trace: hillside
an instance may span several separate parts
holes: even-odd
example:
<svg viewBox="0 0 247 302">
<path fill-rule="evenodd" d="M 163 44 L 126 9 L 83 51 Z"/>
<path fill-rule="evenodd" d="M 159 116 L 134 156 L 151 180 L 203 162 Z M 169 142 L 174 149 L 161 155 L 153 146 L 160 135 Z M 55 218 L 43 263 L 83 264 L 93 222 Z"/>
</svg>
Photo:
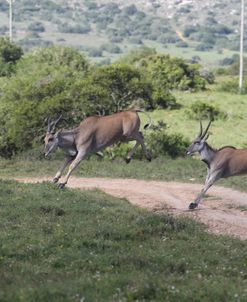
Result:
<svg viewBox="0 0 247 302">
<path fill-rule="evenodd" d="M 199 0 L 150 0 L 146 1 L 120 0 L 111 1 L 107 0 L 98 1 L 54 0 L 37 1 L 29 0 L 15 1 L 13 10 L 14 18 L 14 40 L 20 44 L 26 51 L 36 46 L 46 46 L 52 44 L 69 45 L 77 48 L 96 60 L 105 63 L 109 63 L 123 53 L 127 52 L 136 47 L 145 46 L 156 48 L 160 51 L 199 61 L 203 64 L 220 64 L 225 57 L 230 57 L 239 50 L 239 36 L 240 2 L 236 0 L 231 1 L 209 0 L 205 1 Z M 0 35 L 8 35 L 8 4 L 6 0 L 0 0 Z"/>
</svg>

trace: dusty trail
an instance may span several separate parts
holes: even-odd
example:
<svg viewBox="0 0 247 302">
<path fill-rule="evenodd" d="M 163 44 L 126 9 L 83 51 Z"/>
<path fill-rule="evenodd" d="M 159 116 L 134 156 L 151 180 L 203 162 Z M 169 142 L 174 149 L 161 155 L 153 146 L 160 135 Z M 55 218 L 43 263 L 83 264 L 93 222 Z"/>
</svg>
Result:
<svg viewBox="0 0 247 302">
<path fill-rule="evenodd" d="M 218 234 L 228 234 L 239 238 L 243 240 L 247 240 L 247 193 L 243 193 L 232 189 L 215 186 L 209 190 L 209 198 L 206 198 L 197 210 L 192 211 L 188 211 L 188 205 L 195 197 L 197 193 L 201 190 L 203 186 L 199 184 L 192 184 L 172 182 L 155 181 L 151 181 L 131 179 L 90 178 L 83 178 L 71 177 L 68 186 L 72 188 L 89 189 L 97 188 L 107 193 L 117 197 L 125 198 L 133 204 L 157 212 L 163 211 L 171 213 L 174 215 L 182 215 L 194 218 L 208 225 L 211 232 Z M 51 180 L 47 178 L 21 178 L 16 180 L 23 182 L 33 183 Z M 245 211 L 238 208 L 240 206 L 245 206 Z"/>
</svg>

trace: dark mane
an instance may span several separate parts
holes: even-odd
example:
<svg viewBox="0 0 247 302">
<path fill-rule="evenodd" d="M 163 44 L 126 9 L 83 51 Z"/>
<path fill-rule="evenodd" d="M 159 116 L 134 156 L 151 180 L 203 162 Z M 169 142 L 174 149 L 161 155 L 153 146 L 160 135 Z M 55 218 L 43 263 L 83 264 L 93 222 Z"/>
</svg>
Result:
<svg viewBox="0 0 247 302">
<path fill-rule="evenodd" d="M 233 146 L 224 146 L 218 149 L 218 151 L 220 151 L 226 148 L 230 148 L 235 149 L 237 148 Z"/>
<path fill-rule="evenodd" d="M 208 148 L 209 149 L 214 152 L 215 152 L 219 151 L 217 150 L 211 146 L 206 142 L 206 144 Z"/>
</svg>

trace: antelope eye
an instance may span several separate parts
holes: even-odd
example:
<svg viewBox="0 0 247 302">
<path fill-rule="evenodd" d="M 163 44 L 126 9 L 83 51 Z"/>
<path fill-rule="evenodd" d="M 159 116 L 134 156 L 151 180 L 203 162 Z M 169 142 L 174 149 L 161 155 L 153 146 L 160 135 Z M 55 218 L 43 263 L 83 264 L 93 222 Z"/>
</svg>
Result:
<svg viewBox="0 0 247 302">
<path fill-rule="evenodd" d="M 49 142 L 54 140 L 53 136 L 52 138 L 51 136 L 48 140 Z"/>
<path fill-rule="evenodd" d="M 200 142 L 196 141 L 195 143 L 196 145 L 200 144 Z"/>
</svg>

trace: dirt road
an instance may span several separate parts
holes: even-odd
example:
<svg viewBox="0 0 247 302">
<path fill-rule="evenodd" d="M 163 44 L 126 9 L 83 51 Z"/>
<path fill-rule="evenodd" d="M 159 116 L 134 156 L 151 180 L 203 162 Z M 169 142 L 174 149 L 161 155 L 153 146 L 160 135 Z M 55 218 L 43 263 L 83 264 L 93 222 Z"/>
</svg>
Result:
<svg viewBox="0 0 247 302">
<path fill-rule="evenodd" d="M 194 218 L 208 225 L 211 232 L 218 234 L 228 234 L 239 238 L 243 240 L 247 240 L 247 193 L 243 193 L 232 189 L 214 186 L 209 191 L 209 195 L 196 211 L 188 211 L 188 205 L 202 188 L 202 185 L 196 184 L 191 184 L 172 182 L 152 181 L 148 181 L 132 179 L 89 178 L 81 178 L 71 177 L 69 183 L 68 187 L 84 189 L 92 189 L 97 188 L 107 193 L 117 197 L 125 198 L 133 204 L 156 212 L 162 211 L 171 213 L 174 215 L 182 215 Z M 22 182 L 31 183 L 47 181 L 51 178 L 23 178 L 18 180 Z"/>
</svg>

